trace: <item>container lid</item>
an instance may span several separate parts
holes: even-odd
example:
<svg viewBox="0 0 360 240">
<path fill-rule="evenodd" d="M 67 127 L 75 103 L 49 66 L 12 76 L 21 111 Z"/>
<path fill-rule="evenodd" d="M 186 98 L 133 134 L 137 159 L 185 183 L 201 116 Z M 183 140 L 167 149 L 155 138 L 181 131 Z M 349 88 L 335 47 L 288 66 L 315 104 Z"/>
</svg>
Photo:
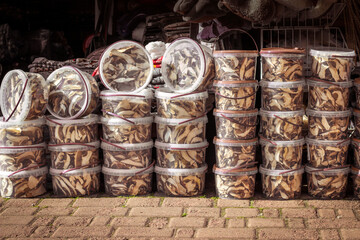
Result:
<svg viewBox="0 0 360 240">
<path fill-rule="evenodd" d="M 306 84 L 305 80 L 301 80 L 303 81 L 286 82 L 276 82 L 264 81 L 260 81 L 260 83 L 259 83 L 261 87 L 274 88 L 292 88 L 305 86 Z"/>
<path fill-rule="evenodd" d="M 198 92 L 194 92 L 185 94 L 173 93 L 170 89 L 166 88 L 160 88 L 155 91 L 155 98 L 162 99 L 182 100 L 187 100 L 204 99 L 208 98 L 208 92 L 206 91 Z"/>
<path fill-rule="evenodd" d="M 208 120 L 207 116 L 200 117 L 191 119 L 174 119 L 164 118 L 157 116 L 155 116 L 155 118 L 154 122 L 158 124 L 176 125 L 187 124 L 189 124 L 201 122 L 207 123 L 208 121 Z"/>
<path fill-rule="evenodd" d="M 328 175 L 332 175 L 341 173 L 344 174 L 348 174 L 350 171 L 350 167 L 346 166 L 342 167 L 326 168 L 315 168 L 308 165 L 306 165 L 305 169 L 306 173 L 309 173 L 317 175 L 318 174 L 322 174 L 326 176 Z"/>
<path fill-rule="evenodd" d="M 208 166 L 206 164 L 199 168 L 186 168 L 182 169 L 170 168 L 164 168 L 157 166 L 155 166 L 155 173 L 157 174 L 173 176 L 187 176 L 192 175 L 205 174 L 207 171 Z"/>
<path fill-rule="evenodd" d="M 102 166 L 102 172 L 104 175 L 117 176 L 133 176 L 140 175 L 149 174 L 154 172 L 154 168 L 153 166 L 145 168 L 126 169 L 113 169 Z"/>
<path fill-rule="evenodd" d="M 7 122 L 3 121 L 0 121 L 0 128 L 10 128 L 17 127 L 22 128 L 20 127 L 37 126 L 41 126 L 45 124 L 45 118 L 42 117 L 37 119 L 25 121 L 11 121 Z"/>
<path fill-rule="evenodd" d="M 87 143 L 81 144 L 83 143 L 60 144 L 49 144 L 48 146 L 48 150 L 50 151 L 65 152 L 84 151 L 100 148 L 100 141 L 96 141 L 96 142 Z"/>
<path fill-rule="evenodd" d="M 73 119 L 69 120 L 58 119 L 52 116 L 47 116 L 46 119 L 46 124 L 49 126 L 69 125 L 79 125 L 96 124 L 99 122 L 99 118 L 98 115 L 94 114 L 92 114 L 85 117 L 77 119 Z"/>
<path fill-rule="evenodd" d="M 106 142 L 103 140 L 101 143 L 101 149 L 105 150 L 106 151 L 132 151 L 148 149 L 152 148 L 154 144 L 153 145 L 153 141 L 151 141 L 143 143 L 134 143 L 136 144 L 122 143 L 122 144 Z"/>
<path fill-rule="evenodd" d="M 257 167 L 249 168 L 235 168 L 229 169 L 219 168 L 214 165 L 213 168 L 213 173 L 218 174 L 216 175 L 231 176 L 245 176 L 254 175 L 258 173 L 258 171 Z"/>
<path fill-rule="evenodd" d="M 359 117 L 360 115 L 360 110 L 353 108 L 352 111 L 353 111 L 353 115 L 356 117 Z"/>
<path fill-rule="evenodd" d="M 351 111 L 350 110 L 342 111 L 320 111 L 307 108 L 306 111 L 306 115 L 316 117 L 347 117 L 351 115 Z"/>
<path fill-rule="evenodd" d="M 46 166 L 44 167 L 39 168 L 35 169 L 27 170 L 20 171 L 18 170 L 14 172 L 2 171 L 0 171 L 0 177 L 3 178 L 27 178 L 31 176 L 33 176 L 35 177 L 44 175 L 48 173 L 48 167 Z"/>
<path fill-rule="evenodd" d="M 271 117 L 277 117 L 275 116 L 282 117 L 292 117 L 301 116 L 305 115 L 305 111 L 302 109 L 303 110 L 293 111 L 269 111 L 262 109 L 260 109 L 259 114 L 260 116 Z"/>
<path fill-rule="evenodd" d="M 115 100 L 132 99 L 152 99 L 153 97 L 153 93 L 152 89 L 144 89 L 136 93 L 130 92 L 119 92 L 111 90 L 105 90 L 100 92 L 100 98 L 103 99 Z"/>
<path fill-rule="evenodd" d="M 281 170 L 274 170 L 265 168 L 261 165 L 260 164 L 259 172 L 262 174 L 272 176 L 288 176 L 302 174 L 304 173 L 304 168 L 303 166 L 297 169 Z"/>
<path fill-rule="evenodd" d="M 153 121 L 153 116 L 147 116 L 149 117 L 137 118 L 121 118 L 115 117 L 109 118 L 101 117 L 100 120 L 102 124 L 109 125 L 127 125 L 131 124 L 136 125 L 147 124 L 151 124 Z"/>
<path fill-rule="evenodd" d="M 351 172 L 353 175 L 357 175 L 360 176 L 360 169 L 355 167 L 356 166 L 351 166 Z"/>
<path fill-rule="evenodd" d="M 68 169 L 62 170 L 64 169 L 58 169 L 50 168 L 50 175 L 55 176 L 61 176 L 66 177 L 73 176 L 77 176 L 85 174 L 93 174 L 100 173 L 101 171 L 101 167 L 99 164 L 98 166 L 91 168 L 78 168 Z"/>
<path fill-rule="evenodd" d="M 325 80 L 317 79 L 311 78 L 313 79 L 307 79 L 307 81 L 306 81 L 308 86 L 322 87 L 325 88 L 334 87 L 349 88 L 353 86 L 353 82 L 352 81 L 340 82 L 328 82 Z"/>
<path fill-rule="evenodd" d="M 345 146 L 350 144 L 350 139 L 342 140 L 324 140 L 312 139 L 307 137 L 306 139 L 306 143 L 310 145 L 319 145 L 324 146 L 322 145 L 337 147 Z"/>
<path fill-rule="evenodd" d="M 0 146 L 0 153 L 3 154 L 10 154 L 28 152 L 33 151 L 37 151 L 42 150 L 46 148 L 46 144 L 44 143 L 40 143 L 40 144 L 24 146 Z"/>
<path fill-rule="evenodd" d="M 305 49 L 301 48 L 280 48 L 273 47 L 275 48 L 265 48 L 261 49 L 260 54 L 261 56 L 274 55 L 284 55 L 288 56 L 289 55 L 293 55 L 296 57 L 301 57 L 305 56 Z"/>
<path fill-rule="evenodd" d="M 153 71 L 154 71 L 152 58 L 145 48 L 140 44 L 136 42 L 127 40 L 122 40 L 110 45 L 103 53 L 99 62 L 99 68 L 100 78 L 103 84 L 110 90 L 121 92 L 139 92 L 145 88 L 150 82 L 153 77 Z"/>
<path fill-rule="evenodd" d="M 312 49 L 310 50 L 310 54 L 311 56 L 326 57 L 344 57 L 351 58 L 356 56 L 355 51 L 351 49 L 343 48 L 331 48 L 326 47 L 322 48 L 318 48 Z"/>
<path fill-rule="evenodd" d="M 259 54 L 257 50 L 215 50 L 217 51 L 213 51 L 213 54 L 214 58 L 221 57 L 231 56 L 240 57 L 257 57 Z"/>
<path fill-rule="evenodd" d="M 175 151 L 182 150 L 186 150 L 184 151 L 192 150 L 203 149 L 208 147 L 209 145 L 210 144 L 206 141 L 200 143 L 188 144 L 179 144 L 165 143 L 157 141 L 155 141 L 155 146 L 157 149 L 172 150 L 177 150 Z"/>
<path fill-rule="evenodd" d="M 233 147 L 250 146 L 257 145 L 258 143 L 258 139 L 256 138 L 248 140 L 236 140 L 222 139 L 215 137 L 214 136 L 213 143 L 216 145 L 229 147 Z"/>
<path fill-rule="evenodd" d="M 303 138 L 298 140 L 286 141 L 277 141 L 269 140 L 263 137 L 260 137 L 260 145 L 269 145 L 282 147 L 295 146 L 303 146 L 305 143 L 305 139 Z"/>
<path fill-rule="evenodd" d="M 245 111 L 236 111 L 226 110 L 214 109 L 213 111 L 213 115 L 216 116 L 221 117 L 225 116 L 226 117 L 246 117 L 257 116 L 258 114 L 258 109 L 251 110 Z"/>
<path fill-rule="evenodd" d="M 213 84 L 214 87 L 257 87 L 258 85 L 258 81 L 256 80 L 250 80 L 246 81 L 214 81 Z"/>
</svg>

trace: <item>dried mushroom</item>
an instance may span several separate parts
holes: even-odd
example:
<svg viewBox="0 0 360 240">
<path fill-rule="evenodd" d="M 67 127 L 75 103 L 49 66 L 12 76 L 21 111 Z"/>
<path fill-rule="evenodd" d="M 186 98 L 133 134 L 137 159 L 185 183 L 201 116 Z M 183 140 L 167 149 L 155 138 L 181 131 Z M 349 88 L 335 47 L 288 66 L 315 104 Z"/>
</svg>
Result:
<svg viewBox="0 0 360 240">
<path fill-rule="evenodd" d="M 42 166 L 46 164 L 45 151 L 45 145 L 38 145 L 33 148 L 26 149 L 12 148 L 0 149 L 0 171 L 15 171 L 26 168 L 31 167 Z"/>
<path fill-rule="evenodd" d="M 313 76 L 321 79 L 325 79 L 334 82 L 343 82 L 348 81 L 350 80 L 350 76 L 352 63 L 352 59 L 350 58 L 332 58 L 316 56 L 313 56 L 313 60 L 311 69 L 313 74 L 312 73 Z"/>
<path fill-rule="evenodd" d="M 355 107 L 356 109 L 360 109 L 360 78 L 356 78 L 354 82 L 355 98 L 356 102 L 355 100 Z"/>
<path fill-rule="evenodd" d="M 354 194 L 355 197 L 360 198 L 360 171 L 359 173 L 360 169 L 357 167 L 351 167 L 352 179 L 353 180 Z"/>
<path fill-rule="evenodd" d="M 135 150 L 127 151 L 118 151 L 120 150 L 115 151 L 107 150 L 103 149 L 104 161 L 104 167 L 115 169 L 122 169 L 143 168 L 149 166 L 152 161 L 152 148 L 148 148 L 150 149 Z"/>
<path fill-rule="evenodd" d="M 353 160 L 353 164 L 356 168 L 360 168 L 360 139 L 353 138 L 352 141 L 353 153 L 354 155 Z"/>
<path fill-rule="evenodd" d="M 86 110 L 82 115 L 83 116 L 87 116 L 93 112 L 96 108 L 97 107 L 100 95 L 100 92 L 99 87 L 97 82 L 91 75 L 86 72 L 83 72 L 83 74 L 85 74 L 90 84 L 91 94 L 90 102 Z"/>
<path fill-rule="evenodd" d="M 304 61 L 303 57 L 299 56 L 289 57 L 284 56 L 280 56 L 268 57 L 262 56 L 262 80 L 274 82 L 280 82 L 299 81 L 303 79 L 303 71 L 304 71 L 303 67 Z"/>
<path fill-rule="evenodd" d="M 39 144 L 44 142 L 43 125 L 44 120 L 35 120 L 34 123 L 29 123 L 23 122 L 23 124 L 12 123 L 10 122 L 6 123 L 4 122 L 0 122 L 0 145 L 5 146 L 26 146 Z"/>
<path fill-rule="evenodd" d="M 353 109 L 354 121 L 354 125 L 355 129 L 354 136 L 358 137 L 359 139 L 360 137 L 360 110 L 356 109 Z"/>
</svg>

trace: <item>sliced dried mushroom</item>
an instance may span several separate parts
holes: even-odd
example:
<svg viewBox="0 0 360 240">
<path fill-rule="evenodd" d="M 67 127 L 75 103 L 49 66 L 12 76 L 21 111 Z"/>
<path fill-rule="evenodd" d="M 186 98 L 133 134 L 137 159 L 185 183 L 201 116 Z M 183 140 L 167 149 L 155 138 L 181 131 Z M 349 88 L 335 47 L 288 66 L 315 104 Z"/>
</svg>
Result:
<svg viewBox="0 0 360 240">
<path fill-rule="evenodd" d="M 100 96 L 100 92 L 99 87 L 97 82 L 89 73 L 85 72 L 82 73 L 85 74 L 90 84 L 91 94 L 90 102 L 86 110 L 82 115 L 83 116 L 87 116 L 93 112 L 95 112 L 94 111 L 98 105 L 99 98 Z"/>
<path fill-rule="evenodd" d="M 360 169 L 355 167 L 352 167 L 351 170 L 353 182 L 354 190 L 354 196 L 358 198 L 360 198 Z"/>
<path fill-rule="evenodd" d="M 355 100 L 355 107 L 356 109 L 360 109 L 360 78 L 356 78 L 354 82 L 355 98 L 356 102 Z"/>
<path fill-rule="evenodd" d="M 356 168 L 360 168 L 360 139 L 354 138 L 353 137 L 351 141 L 352 143 L 354 157 L 353 160 L 353 164 Z"/>
<path fill-rule="evenodd" d="M 355 136 L 359 138 L 360 138 L 360 110 L 358 109 L 353 109 L 354 121 L 354 125 L 355 129 L 354 136 Z"/>
</svg>

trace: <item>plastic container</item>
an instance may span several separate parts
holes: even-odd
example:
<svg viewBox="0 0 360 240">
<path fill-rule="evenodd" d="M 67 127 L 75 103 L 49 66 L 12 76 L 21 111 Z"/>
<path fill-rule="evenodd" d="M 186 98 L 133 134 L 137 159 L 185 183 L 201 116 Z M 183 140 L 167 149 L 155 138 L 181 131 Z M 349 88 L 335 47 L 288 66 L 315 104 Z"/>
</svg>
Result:
<svg viewBox="0 0 360 240">
<path fill-rule="evenodd" d="M 309 127 L 308 137 L 313 139 L 324 140 L 340 140 L 348 138 L 348 129 L 350 120 L 351 112 L 350 110 L 342 111 L 321 111 L 306 109 L 306 113 L 308 117 Z"/>
<path fill-rule="evenodd" d="M 44 135 L 43 129 L 45 122 L 45 118 L 38 118 L 38 119 L 26 121 L 20 121 L 12 122 L 14 121 L 6 122 L 0 121 L 0 145 L 5 146 L 26 146 L 39 144 L 44 142 Z"/>
<path fill-rule="evenodd" d="M 354 87 L 356 99 L 354 100 L 356 100 L 355 103 L 355 107 L 356 109 L 360 109 L 360 78 L 356 78 L 354 81 Z"/>
<path fill-rule="evenodd" d="M 56 70 L 49 75 L 47 81 L 50 87 L 48 104 L 47 108 L 51 115 L 59 119 L 75 119 L 87 116 L 95 110 L 99 97 L 99 88 L 95 79 L 89 74 L 71 66 L 66 66 Z"/>
<path fill-rule="evenodd" d="M 209 146 L 208 142 L 206 141 L 200 143 L 192 144 L 173 144 L 163 143 L 156 140 L 155 144 L 157 155 L 157 166 L 165 168 L 198 168 L 204 165 L 205 163 L 206 148 Z"/>
<path fill-rule="evenodd" d="M 354 120 L 354 124 L 355 130 L 354 135 L 359 138 L 360 138 L 360 110 L 358 109 L 351 109 L 353 110 Z"/>
<path fill-rule="evenodd" d="M 87 143 L 94 142 L 98 140 L 98 124 L 99 120 L 97 115 L 93 114 L 86 117 L 80 119 L 70 120 L 63 120 L 57 119 L 53 117 L 47 117 L 46 124 L 48 125 L 50 138 L 50 144 L 78 143 Z"/>
<path fill-rule="evenodd" d="M 0 171 L 0 196 L 6 198 L 25 198 L 36 197 L 46 193 L 46 176 L 48 172 L 48 168 L 46 166 L 41 168 L 18 171 L 12 172 L 14 171 Z"/>
<path fill-rule="evenodd" d="M 258 109 L 246 111 L 234 111 L 222 110 L 214 109 L 213 114 L 215 117 L 216 129 L 216 133 L 217 137 L 222 139 L 239 140 L 243 140 L 252 139 L 256 137 L 257 118 L 258 113 Z"/>
<path fill-rule="evenodd" d="M 109 90 L 103 91 L 100 93 L 100 97 L 102 100 L 102 108 L 103 116 L 107 118 L 112 118 L 114 114 L 121 117 L 126 118 L 139 118 L 151 116 L 151 106 L 153 95 L 152 89 L 145 89 L 137 93 L 120 93 Z"/>
<path fill-rule="evenodd" d="M 297 111 L 303 109 L 303 96 L 305 81 L 289 82 L 274 82 L 260 81 L 261 91 L 261 105 L 262 109 L 270 111 Z"/>
<path fill-rule="evenodd" d="M 245 111 L 255 109 L 256 95 L 258 88 L 258 83 L 255 79 L 254 81 L 214 81 L 213 85 L 215 89 L 215 100 L 216 108 L 220 110 Z"/>
<path fill-rule="evenodd" d="M 143 143 L 129 144 L 115 144 L 103 141 L 101 144 L 101 147 L 103 151 L 104 167 L 115 169 L 132 169 L 136 168 L 136 169 L 148 167 L 152 161 L 152 155 L 153 141 Z"/>
<path fill-rule="evenodd" d="M 22 121 L 36 119 L 44 115 L 48 99 L 49 91 L 49 87 L 44 78 L 40 74 L 27 72 L 17 69 L 8 72 L 4 77 L 1 84 L 0 93 L 0 103 L 1 111 L 4 117 L 4 121 Z"/>
<path fill-rule="evenodd" d="M 133 195 L 131 196 L 138 195 L 143 195 L 151 193 L 152 189 L 152 178 L 154 167 L 150 167 L 137 169 L 113 169 L 105 167 L 101 168 L 104 175 L 105 183 L 105 192 L 111 195 L 116 196 L 127 195 L 125 196 Z"/>
<path fill-rule="evenodd" d="M 360 169 L 352 166 L 351 169 L 352 178 L 353 182 L 354 192 L 354 196 L 358 198 L 360 198 Z"/>
<path fill-rule="evenodd" d="M 232 140 L 220 139 L 215 137 L 213 141 L 215 146 L 216 164 L 217 168 L 249 168 L 255 165 L 256 149 L 258 143 L 258 139 L 256 138 L 249 140 Z"/>
<path fill-rule="evenodd" d="M 306 140 L 302 139 L 291 141 L 270 141 L 260 136 L 260 142 L 262 153 L 262 166 L 267 169 L 276 170 L 286 170 L 299 169 L 302 165 L 303 146 Z"/>
<path fill-rule="evenodd" d="M 356 168 L 360 168 L 360 139 L 354 138 L 351 139 L 351 145 L 352 143 L 354 157 L 353 158 L 353 164 Z"/>
<path fill-rule="evenodd" d="M 70 144 L 72 145 L 65 144 L 49 145 L 48 150 L 50 151 L 51 167 L 55 169 L 65 170 L 68 169 L 77 168 L 90 167 L 88 168 L 94 167 L 100 164 L 99 153 L 100 142 L 99 141 L 90 143 L 82 144 Z"/>
<path fill-rule="evenodd" d="M 110 118 L 112 119 L 101 117 L 101 120 L 103 132 L 103 139 L 109 142 L 114 143 L 120 144 L 125 143 L 132 143 L 130 144 L 139 143 L 143 143 L 151 141 L 151 134 L 153 118 L 151 115 L 150 117 L 140 118 Z"/>
<path fill-rule="evenodd" d="M 182 119 L 199 117 L 203 116 L 206 112 L 206 101 L 208 97 L 207 91 L 185 94 L 171 93 L 169 89 L 163 88 L 155 90 L 155 95 L 157 102 L 157 114 L 159 117 L 177 119 Z"/>
<path fill-rule="evenodd" d="M 306 141 L 307 145 L 308 157 L 309 166 L 316 168 L 322 168 L 341 167 L 346 165 L 349 146 L 350 144 L 350 139 L 346 140 L 338 140 L 334 141 L 328 140 L 320 140 L 307 138 Z"/>
<path fill-rule="evenodd" d="M 262 185 L 262 189 L 263 193 L 266 198 L 286 200 L 299 198 L 301 195 L 301 188 L 302 178 L 304 171 L 304 166 L 298 169 L 286 170 L 273 170 L 267 169 L 260 165 L 259 172 L 261 173 Z"/>
<path fill-rule="evenodd" d="M 262 67 L 261 65 L 261 80 L 273 82 L 288 82 L 299 81 L 303 79 L 304 75 L 304 68 L 303 68 L 305 53 L 305 49 L 293 48 L 265 48 L 260 51 Z"/>
<path fill-rule="evenodd" d="M 166 84 L 173 92 L 180 93 L 190 93 L 196 91 L 202 91 L 207 89 L 212 84 L 215 74 L 214 60 L 212 56 L 211 50 L 204 46 L 189 38 L 180 38 L 171 43 L 167 48 L 163 56 L 161 67 L 162 75 Z"/>
<path fill-rule="evenodd" d="M 166 168 L 162 168 L 158 166 L 155 166 L 155 170 L 157 183 L 157 187 L 158 191 L 163 193 L 168 196 L 186 197 L 197 196 L 202 194 L 204 190 L 205 184 L 205 174 L 207 171 L 207 164 L 199 168 L 184 169 Z"/>
<path fill-rule="evenodd" d="M 256 175 L 258 171 L 256 167 L 245 169 L 224 169 L 218 168 L 214 165 L 213 171 L 215 175 L 215 179 L 216 193 L 219 198 L 228 199 L 246 199 L 250 198 L 254 196 L 255 188 L 255 183 Z"/>
<path fill-rule="evenodd" d="M 302 135 L 303 122 L 304 110 L 294 111 L 268 111 L 260 109 L 259 113 L 260 117 L 260 131 L 264 137 L 270 140 L 279 141 L 287 141 L 298 140 L 304 137 Z"/>
<path fill-rule="evenodd" d="M 161 118 L 156 116 L 154 122 L 158 124 L 156 125 L 157 133 L 157 137 L 158 141 L 165 143 L 184 144 L 191 144 L 203 142 L 206 140 L 206 124 L 208 120 L 206 116 L 198 118 L 188 119 L 173 119 Z"/>
<path fill-rule="evenodd" d="M 65 170 L 59 170 L 50 168 L 50 173 L 52 176 L 52 181 L 53 191 L 56 196 L 61 197 L 75 197 L 89 195 L 99 192 L 101 166 L 97 166 L 92 168 L 84 168 L 80 169 L 76 168 Z"/>
<path fill-rule="evenodd" d="M 328 48 L 323 48 L 319 49 L 310 49 L 310 56 L 312 56 L 312 65 L 311 69 L 312 71 L 312 75 L 317 78 L 324 79 L 333 82 L 344 82 L 350 80 L 350 76 L 354 62 L 354 58 L 356 55 L 354 50 L 350 49 Z"/>
<path fill-rule="evenodd" d="M 306 166 L 305 170 L 307 174 L 308 190 L 309 195 L 315 198 L 328 199 L 340 199 L 345 197 L 348 180 L 348 175 L 350 171 L 350 167 L 334 168 L 315 168 L 308 166 Z"/>
</svg>

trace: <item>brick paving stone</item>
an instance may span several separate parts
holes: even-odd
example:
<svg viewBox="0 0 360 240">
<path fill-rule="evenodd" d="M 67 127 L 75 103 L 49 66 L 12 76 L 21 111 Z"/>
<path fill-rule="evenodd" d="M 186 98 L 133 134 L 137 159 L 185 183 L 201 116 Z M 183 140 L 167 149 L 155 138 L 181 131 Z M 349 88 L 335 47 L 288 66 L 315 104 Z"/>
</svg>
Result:
<svg viewBox="0 0 360 240">
<path fill-rule="evenodd" d="M 95 216 L 92 221 L 91 220 L 90 226 L 105 226 L 109 223 L 111 218 L 108 216 Z"/>
<path fill-rule="evenodd" d="M 115 217 L 110 223 L 110 225 L 117 227 L 118 226 L 135 226 L 144 227 L 148 219 L 149 218 L 143 217 Z"/>
<path fill-rule="evenodd" d="M 321 228 L 319 229 L 326 228 L 360 228 L 360 221 L 358 221 L 351 219 L 309 219 L 308 218 L 307 223 L 308 228 Z"/>
<path fill-rule="evenodd" d="M 123 237 L 123 236 L 128 238 L 133 237 L 155 237 L 156 239 L 159 237 L 170 237 L 174 234 L 174 229 L 170 228 L 157 229 L 148 227 L 119 227 L 115 232 L 113 237 Z"/>
<path fill-rule="evenodd" d="M 129 207 L 158 207 L 160 203 L 161 198 L 149 198 L 137 197 L 135 198 L 131 198 L 126 202 L 126 206 Z"/>
<path fill-rule="evenodd" d="M 28 207 L 24 208 L 20 207 L 9 207 L 11 208 L 6 208 L 2 213 L 1 211 L 0 215 L 5 216 L 29 216 L 34 214 L 37 210 L 37 208 L 35 207 Z"/>
<path fill-rule="evenodd" d="M 165 227 L 169 222 L 170 221 L 166 218 L 154 218 L 150 219 L 150 220 L 148 224 L 149 227 L 154 228 L 160 229 Z"/>
<path fill-rule="evenodd" d="M 22 217 L 16 216 L 9 216 L 5 217 L 0 217 L 0 225 L 26 225 L 30 223 L 34 218 L 33 216 L 20 216 Z"/>
<path fill-rule="evenodd" d="M 255 200 L 253 205 L 254 207 L 263 208 L 291 208 L 304 207 L 305 205 L 303 201 L 301 200 L 289 200 L 285 201 L 275 200 Z"/>
<path fill-rule="evenodd" d="M 227 218 L 230 217 L 254 217 L 258 216 L 259 212 L 259 210 L 255 208 L 228 208 L 226 209 L 225 210 L 225 216 L 223 216 Z"/>
<path fill-rule="evenodd" d="M 57 218 L 56 218 L 52 225 L 57 225 L 72 226 L 76 226 L 83 227 L 89 225 L 92 219 L 92 217 L 83 217 L 65 216 L 61 216 Z"/>
<path fill-rule="evenodd" d="M 76 216 L 98 216 L 96 215 L 103 216 L 125 216 L 126 213 L 128 209 L 127 208 L 117 207 L 119 208 L 107 207 L 81 207 L 77 209 L 73 215 Z"/>
<path fill-rule="evenodd" d="M 31 226 L 37 227 L 41 226 L 45 226 L 49 225 L 54 222 L 55 217 L 53 216 L 37 216 L 35 220 L 31 223 Z"/>
<path fill-rule="evenodd" d="M 320 200 L 308 200 L 308 205 L 313 207 L 320 208 L 335 208 L 354 209 L 359 209 L 360 207 L 360 201 L 356 200 L 326 200 L 328 201 Z"/>
<path fill-rule="evenodd" d="M 340 218 L 355 218 L 355 216 L 354 212 L 350 209 L 338 209 L 337 212 L 337 217 Z"/>
<path fill-rule="evenodd" d="M 245 227 L 245 220 L 243 219 L 229 219 L 228 226 L 230 228 L 238 228 Z"/>
<path fill-rule="evenodd" d="M 335 218 L 335 213 L 333 209 L 317 209 L 317 213 L 319 218 Z"/>
<path fill-rule="evenodd" d="M 193 229 L 185 228 L 179 228 L 181 229 L 177 229 L 175 237 L 180 238 L 190 238 L 194 235 L 194 231 Z"/>
<path fill-rule="evenodd" d="M 302 229 L 296 229 L 276 228 L 270 228 L 268 229 L 260 229 L 259 232 L 259 239 L 277 239 L 275 240 L 282 239 L 286 240 L 291 239 L 318 239 L 318 232 L 314 230 Z"/>
<path fill-rule="evenodd" d="M 116 207 L 121 206 L 125 203 L 126 199 L 124 198 L 79 198 L 74 202 L 73 207 L 100 207 L 98 206 L 105 207 Z"/>
<path fill-rule="evenodd" d="M 211 208 L 193 207 L 189 207 L 187 211 L 187 216 L 192 217 L 220 217 L 220 209 L 218 208 Z"/>
<path fill-rule="evenodd" d="M 40 199 L 36 198 L 32 198 L 28 199 L 16 198 L 18 199 L 10 199 L 4 203 L 4 206 L 9 207 L 30 207 L 35 206 Z"/>
<path fill-rule="evenodd" d="M 289 228 L 305 228 L 304 221 L 304 219 L 300 218 L 289 218 L 291 219 L 287 219 L 287 224 Z"/>
<path fill-rule="evenodd" d="M 176 228 L 181 227 L 204 227 L 206 222 L 205 218 L 195 217 L 180 217 L 176 218 L 170 218 L 169 226 L 172 227 Z"/>
<path fill-rule="evenodd" d="M 285 208 L 283 209 L 282 210 L 282 217 L 293 218 L 303 217 L 304 218 L 317 218 L 315 209 L 311 208 L 301 209 L 297 208 Z"/>
<path fill-rule="evenodd" d="M 342 238 L 342 239 L 347 240 L 351 240 L 360 239 L 360 229 L 342 229 L 340 230 Z"/>
<path fill-rule="evenodd" d="M 63 198 L 53 198 L 51 199 L 43 199 L 38 205 L 41 207 L 45 206 L 52 207 L 65 207 L 69 205 L 74 201 L 73 199 Z"/>
<path fill-rule="evenodd" d="M 248 200 L 240 200 L 224 199 L 218 199 L 217 202 L 217 206 L 220 207 L 249 207 L 250 205 L 250 201 Z"/>
<path fill-rule="evenodd" d="M 68 238 L 77 238 L 96 237 L 100 237 L 104 238 L 108 237 L 111 233 L 113 228 L 109 227 L 101 227 L 97 226 L 85 227 L 78 227 L 60 226 L 54 233 L 51 237 Z"/>
<path fill-rule="evenodd" d="M 165 198 L 162 204 L 163 207 L 209 207 L 213 206 L 214 202 L 215 201 L 211 199 L 199 198 Z"/>
<path fill-rule="evenodd" d="M 206 226 L 213 228 L 220 228 L 225 226 L 225 220 L 227 219 L 223 218 L 212 218 L 208 220 L 208 225 Z"/>
<path fill-rule="evenodd" d="M 25 226 L 19 225 L 2 225 L 1 228 L 0 234 L 0 238 L 6 238 L 11 237 L 15 238 L 22 237 L 26 237 L 30 235 L 34 229 L 34 227 Z"/>
<path fill-rule="evenodd" d="M 257 218 L 249 218 L 248 221 L 247 226 L 250 227 L 284 227 L 284 221 L 281 219 L 275 219 Z"/>
<path fill-rule="evenodd" d="M 131 209 L 129 215 L 131 216 L 135 216 L 154 217 L 174 217 L 181 216 L 182 214 L 183 209 L 180 207 L 135 207 Z"/>
<path fill-rule="evenodd" d="M 73 213 L 75 209 L 71 208 L 57 207 L 48 207 L 46 208 L 41 208 L 37 214 L 37 216 L 67 216 Z"/>
<path fill-rule="evenodd" d="M 40 226 L 31 234 L 31 238 L 34 237 L 42 238 L 46 238 L 50 236 L 56 231 L 57 227 L 58 226 Z"/>
<path fill-rule="evenodd" d="M 325 230 L 320 230 L 320 235 L 322 240 L 339 240 L 341 239 L 337 230 L 333 229 L 323 229 Z"/>
<path fill-rule="evenodd" d="M 233 228 L 230 230 L 226 228 L 201 228 L 196 230 L 195 237 L 198 238 L 205 238 L 224 239 L 228 239 L 232 238 L 237 239 L 251 239 L 255 238 L 255 231 L 254 229 L 246 228 Z"/>
<path fill-rule="evenodd" d="M 278 209 L 263 209 L 263 216 L 269 218 L 275 218 L 279 217 L 279 213 Z"/>
</svg>

